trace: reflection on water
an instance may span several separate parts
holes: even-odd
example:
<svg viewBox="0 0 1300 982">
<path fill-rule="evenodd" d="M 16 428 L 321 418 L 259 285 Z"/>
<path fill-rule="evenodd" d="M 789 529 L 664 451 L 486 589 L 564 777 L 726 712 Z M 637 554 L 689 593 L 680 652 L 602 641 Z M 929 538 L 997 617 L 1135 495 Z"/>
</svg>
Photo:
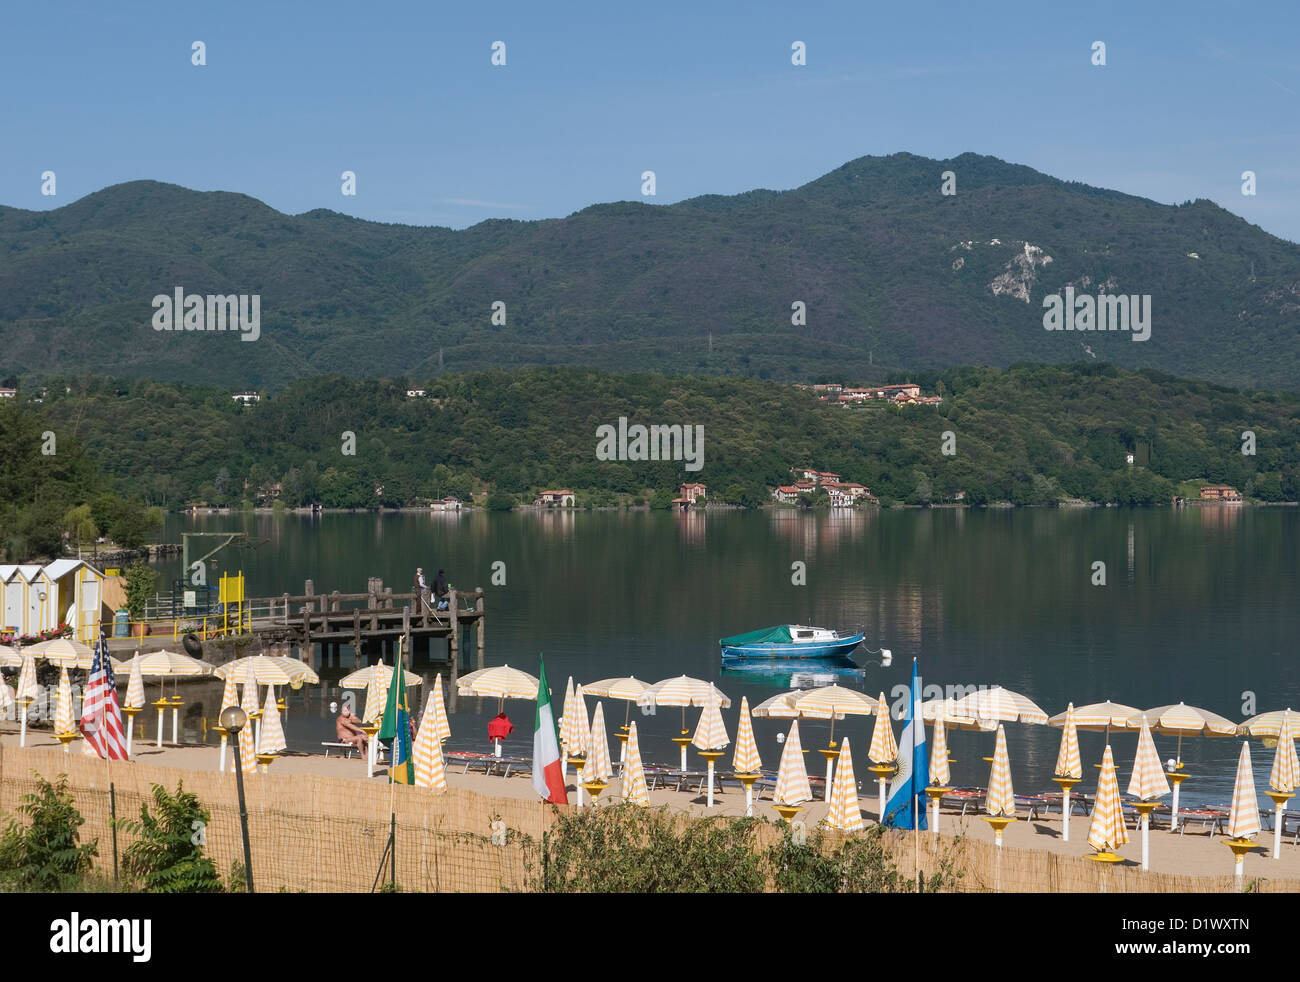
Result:
<svg viewBox="0 0 1300 982">
<path fill-rule="evenodd" d="M 722 658 L 721 676 L 742 679 L 747 683 L 785 689 L 792 688 L 807 689 L 836 684 L 848 687 L 862 688 L 856 684 L 865 679 L 866 671 L 849 658 L 813 659 L 752 659 Z"/>
</svg>

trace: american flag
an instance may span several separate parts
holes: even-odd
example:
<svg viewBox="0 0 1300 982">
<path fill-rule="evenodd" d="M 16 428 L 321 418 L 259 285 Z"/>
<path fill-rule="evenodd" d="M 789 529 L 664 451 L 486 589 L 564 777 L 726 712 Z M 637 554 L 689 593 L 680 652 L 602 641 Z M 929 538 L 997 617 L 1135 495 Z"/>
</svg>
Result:
<svg viewBox="0 0 1300 982">
<path fill-rule="evenodd" d="M 83 704 L 83 712 L 80 722 L 81 735 L 101 758 L 127 759 L 126 744 L 117 698 L 114 675 L 105 633 L 101 631 L 100 638 L 96 643 L 94 659 Z"/>
</svg>

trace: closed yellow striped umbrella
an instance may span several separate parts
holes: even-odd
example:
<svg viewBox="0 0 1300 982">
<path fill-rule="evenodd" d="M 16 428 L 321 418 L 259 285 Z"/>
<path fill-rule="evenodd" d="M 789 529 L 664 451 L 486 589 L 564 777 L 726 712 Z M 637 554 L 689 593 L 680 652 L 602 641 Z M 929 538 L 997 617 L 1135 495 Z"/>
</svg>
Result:
<svg viewBox="0 0 1300 982">
<path fill-rule="evenodd" d="M 800 742 L 798 721 L 794 719 L 784 745 L 779 767 L 774 800 L 783 804 L 793 806 L 813 799 Z"/>
<path fill-rule="evenodd" d="M 1097 786 L 1097 790 L 1087 842 L 1099 852 L 1110 853 L 1130 840 L 1124 823 L 1117 777 L 1111 748 L 1108 744 L 1105 748 Z"/>
<path fill-rule="evenodd" d="M 944 721 L 941 717 L 936 719 L 933 726 L 931 750 L 929 769 L 930 782 L 932 786 L 943 786 L 948 784 L 951 779 L 946 740 L 946 730 Z"/>
<path fill-rule="evenodd" d="M 742 698 L 736 743 L 734 748 L 733 769 L 737 774 L 757 774 L 761 772 L 762 764 L 753 731 L 753 726 L 746 696 Z"/>
<path fill-rule="evenodd" d="M 366 699 L 362 721 L 366 723 L 372 723 L 378 721 L 382 715 L 386 706 L 388 691 L 391 685 L 392 668 L 385 666 L 382 660 L 375 666 L 366 689 Z"/>
<path fill-rule="evenodd" d="M 986 797 L 986 811 L 991 815 L 1014 816 L 1016 809 L 1004 725 L 998 724 L 995 749 Z"/>
<path fill-rule="evenodd" d="M 74 721 L 70 680 L 67 668 L 63 667 L 60 672 L 57 694 L 54 730 L 55 734 L 70 734 L 78 732 Z"/>
<path fill-rule="evenodd" d="M 853 832 L 862 829 L 864 825 L 858 800 L 857 787 L 853 769 L 849 737 L 845 737 L 841 742 L 840 754 L 837 760 L 828 812 L 826 820 L 828 825 L 846 832 Z"/>
<path fill-rule="evenodd" d="M 1300 761 L 1297 757 L 1291 715 L 1289 711 L 1283 718 L 1277 741 L 1273 764 L 1270 774 L 1270 785 L 1274 791 L 1282 793 L 1292 793 L 1300 783 Z"/>
<path fill-rule="evenodd" d="M 593 714 L 586 762 L 582 774 L 583 782 L 608 781 L 613 773 L 604 720 L 603 705 L 598 702 Z"/>
<path fill-rule="evenodd" d="M 562 735 L 564 724 L 564 713 L 570 705 L 573 697 L 574 689 L 574 681 L 571 675 L 567 679 L 561 714 L 557 721 L 558 726 Z"/>
<path fill-rule="evenodd" d="M 1126 792 L 1144 802 L 1171 793 L 1160 758 L 1155 746 L 1146 717 L 1142 716 L 1133 773 Z"/>
<path fill-rule="evenodd" d="M 448 787 L 445 771 L 445 766 L 438 729 L 438 708 L 436 702 L 431 706 L 426 706 L 412 750 L 414 762 L 414 782 L 416 786 L 429 788 L 439 791 L 445 791 Z M 435 696 L 440 695 L 440 675 L 433 691 Z"/>
<path fill-rule="evenodd" d="M 141 668 L 140 656 L 136 655 L 132 657 L 129 679 L 123 707 L 143 709 L 147 702 Z"/>
<path fill-rule="evenodd" d="M 241 707 L 250 719 L 250 726 L 252 719 L 259 713 L 258 692 L 258 685 L 254 677 L 250 676 L 245 679 L 242 690 Z"/>
<path fill-rule="evenodd" d="M 720 701 L 715 690 L 712 698 L 707 701 L 691 742 L 698 750 L 720 750 L 730 743 L 720 711 Z"/>
<path fill-rule="evenodd" d="M 450 738 L 451 734 L 448 715 L 446 710 L 441 679 L 441 673 L 437 673 L 431 699 L 432 708 L 434 712 L 434 722 L 436 738 L 440 744 Z"/>
<path fill-rule="evenodd" d="M 37 685 L 35 660 L 29 651 L 24 650 L 22 657 L 22 663 L 16 689 L 16 699 L 20 701 L 26 699 L 34 701 L 40 696 Z"/>
<path fill-rule="evenodd" d="M 649 794 L 640 753 L 636 723 L 632 721 L 626 747 L 626 753 L 621 775 L 622 796 L 625 802 L 643 807 L 649 805 Z"/>
<path fill-rule="evenodd" d="M 880 764 L 892 763 L 898 756 L 898 749 L 892 728 L 892 722 L 888 705 L 883 692 L 881 692 L 875 709 L 876 715 L 872 739 L 868 753 L 869 758 L 873 763 Z"/>
<path fill-rule="evenodd" d="M 590 730 L 582 683 L 577 683 L 573 691 L 572 698 L 566 701 L 564 712 L 564 724 L 561 737 L 567 756 L 579 756 L 587 752 Z"/>
<path fill-rule="evenodd" d="M 1242 748 L 1239 758 L 1227 830 L 1229 838 L 1250 838 L 1261 831 L 1259 812 L 1248 741 L 1243 741 Z"/>
<path fill-rule="evenodd" d="M 237 685 L 234 677 L 227 677 L 224 683 L 223 692 L 221 701 L 220 712 L 231 706 L 239 705 L 239 698 Z"/>
<path fill-rule="evenodd" d="M 1063 716 L 1061 724 L 1063 731 L 1055 769 L 1055 776 L 1078 779 L 1082 779 L 1082 767 L 1077 734 L 1077 723 L 1072 702 Z M 1058 725 L 1050 720 L 1048 725 Z"/>
<path fill-rule="evenodd" d="M 253 715 L 258 712 L 257 695 L 257 684 L 253 676 L 249 675 L 244 681 L 241 707 L 249 717 L 247 723 L 240 729 L 238 738 L 241 769 L 246 773 L 255 771 L 257 766 L 256 753 L 255 728 Z"/>
<path fill-rule="evenodd" d="M 0 679 L 0 714 L 7 714 L 9 710 L 15 708 L 16 702 L 14 696 L 14 692 L 7 683 Z"/>
<path fill-rule="evenodd" d="M 268 686 L 265 700 L 263 705 L 258 752 L 264 754 L 279 753 L 287 749 L 287 745 L 273 688 Z"/>
</svg>

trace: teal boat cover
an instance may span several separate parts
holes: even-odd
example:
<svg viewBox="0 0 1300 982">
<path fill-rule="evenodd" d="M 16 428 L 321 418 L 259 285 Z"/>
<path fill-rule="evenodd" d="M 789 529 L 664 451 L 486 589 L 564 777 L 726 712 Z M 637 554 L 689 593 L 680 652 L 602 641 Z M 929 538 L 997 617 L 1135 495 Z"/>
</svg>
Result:
<svg viewBox="0 0 1300 982">
<path fill-rule="evenodd" d="M 787 625 L 782 625 L 721 639 L 720 644 L 724 646 L 737 646 L 770 643 L 790 643 L 792 638 Z"/>
</svg>

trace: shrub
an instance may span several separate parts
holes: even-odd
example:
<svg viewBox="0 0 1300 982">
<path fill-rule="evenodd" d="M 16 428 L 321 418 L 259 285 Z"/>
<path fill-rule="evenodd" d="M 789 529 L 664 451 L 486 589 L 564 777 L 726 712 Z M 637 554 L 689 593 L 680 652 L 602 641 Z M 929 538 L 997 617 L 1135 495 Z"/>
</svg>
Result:
<svg viewBox="0 0 1300 982">
<path fill-rule="evenodd" d="M 119 823 L 141 837 L 124 851 L 124 868 L 129 874 L 138 877 L 146 891 L 158 893 L 210 893 L 223 891 L 223 883 L 212 860 L 203 854 L 204 830 L 210 818 L 209 812 L 203 809 L 196 796 L 183 790 L 183 781 L 179 783 L 174 797 L 161 785 L 153 784 L 153 797 L 156 814 L 150 814 L 148 803 L 141 805 L 140 823 Z"/>
<path fill-rule="evenodd" d="M 73 888 L 90 872 L 93 857 L 97 855 L 97 840 L 84 844 L 80 844 L 78 828 L 85 822 L 67 791 L 67 775 L 60 775 L 57 785 L 53 785 L 37 774 L 37 792 L 24 795 L 19 810 L 30 819 L 30 825 L 25 828 L 12 819 L 0 842 L 0 872 L 18 888 L 42 892 L 57 892 Z"/>
</svg>

